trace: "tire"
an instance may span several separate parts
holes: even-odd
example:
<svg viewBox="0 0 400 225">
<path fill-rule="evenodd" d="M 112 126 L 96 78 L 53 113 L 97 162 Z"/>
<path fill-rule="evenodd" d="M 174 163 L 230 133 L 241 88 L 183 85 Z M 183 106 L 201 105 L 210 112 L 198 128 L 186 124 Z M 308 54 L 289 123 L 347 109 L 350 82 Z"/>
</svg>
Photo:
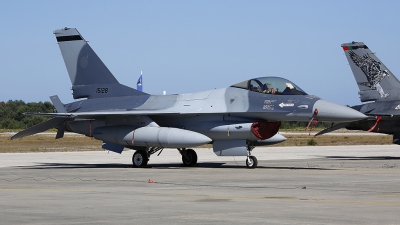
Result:
<svg viewBox="0 0 400 225">
<path fill-rule="evenodd" d="M 184 166 L 192 166 L 196 164 L 197 162 L 197 153 L 192 149 L 188 149 L 184 151 L 187 153 L 182 155 L 182 161 Z"/>
<path fill-rule="evenodd" d="M 132 159 L 133 167 L 146 167 L 149 159 L 148 160 L 147 153 L 144 151 L 136 151 L 133 155 Z"/>
<path fill-rule="evenodd" d="M 246 164 L 249 169 L 253 169 L 257 167 L 258 161 L 256 157 L 254 156 L 249 156 L 246 160 Z"/>
</svg>

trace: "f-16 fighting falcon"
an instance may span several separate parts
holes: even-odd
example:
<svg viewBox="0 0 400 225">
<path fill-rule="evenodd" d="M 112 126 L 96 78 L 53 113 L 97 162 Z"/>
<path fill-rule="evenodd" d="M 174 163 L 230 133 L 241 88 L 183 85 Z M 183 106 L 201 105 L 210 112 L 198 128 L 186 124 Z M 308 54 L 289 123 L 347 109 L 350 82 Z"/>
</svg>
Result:
<svg viewBox="0 0 400 225">
<path fill-rule="evenodd" d="M 393 74 L 378 58 L 363 42 L 343 43 L 341 46 L 345 52 L 347 58 L 356 81 L 359 88 L 359 94 L 361 102 L 374 101 L 364 104 L 351 107 L 370 117 L 363 120 L 352 122 L 339 123 L 318 133 L 319 135 L 339 129 L 344 127 L 350 130 L 361 130 L 378 133 L 393 134 L 393 144 L 400 144 L 400 82 Z"/>
<path fill-rule="evenodd" d="M 219 156 L 247 156 L 246 165 L 250 168 L 257 167 L 257 158 L 251 154 L 254 147 L 276 143 L 286 139 L 277 133 L 282 121 L 355 121 L 366 118 L 364 114 L 350 108 L 321 99 L 316 96 L 308 94 L 291 81 L 277 77 L 260 77 L 243 81 L 226 88 L 187 94 L 161 95 L 151 95 L 120 84 L 92 49 L 76 28 L 62 28 L 54 32 L 72 83 L 73 99 L 82 99 L 64 105 L 56 95 L 50 97 L 57 110 L 55 113 L 27 113 L 26 115 L 46 116 L 53 117 L 47 121 L 20 132 L 11 138 L 15 139 L 45 131 L 53 127 L 58 127 L 56 138 L 62 138 L 65 131 L 75 132 L 103 141 L 102 148 L 121 154 L 124 148 L 136 150 L 132 158 L 134 168 L 146 166 L 151 155 L 166 148 L 176 148 L 181 153 L 183 165 L 189 166 L 197 163 L 197 153 L 189 147 L 212 144 L 214 153 Z"/>
</svg>

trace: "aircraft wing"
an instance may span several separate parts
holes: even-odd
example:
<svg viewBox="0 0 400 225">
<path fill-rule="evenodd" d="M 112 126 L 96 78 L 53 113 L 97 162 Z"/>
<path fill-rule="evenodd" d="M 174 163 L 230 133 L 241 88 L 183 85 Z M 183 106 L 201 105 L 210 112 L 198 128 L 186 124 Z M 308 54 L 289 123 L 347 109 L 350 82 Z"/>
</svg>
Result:
<svg viewBox="0 0 400 225">
<path fill-rule="evenodd" d="M 236 117 L 254 119 L 265 119 L 266 112 L 257 113 L 257 112 L 253 113 L 243 112 L 208 112 L 204 113 L 196 112 L 183 112 L 164 110 L 142 110 L 133 109 L 129 110 L 112 110 L 104 111 L 82 112 L 56 113 L 36 113 L 28 112 L 23 114 L 26 116 L 43 116 L 47 117 L 68 118 L 77 118 L 86 119 L 99 118 L 109 116 L 113 116 L 117 115 L 120 116 L 143 115 L 178 115 L 201 114 L 211 114 L 215 115 L 220 114 L 229 114 Z"/>
<path fill-rule="evenodd" d="M 333 126 L 329 128 L 327 128 L 319 132 L 315 135 L 315 137 L 327 133 L 343 128 L 353 123 L 354 122 L 343 122 L 345 123 L 340 123 Z"/>
<path fill-rule="evenodd" d="M 18 138 L 20 138 L 42 132 L 57 126 L 60 126 L 61 128 L 57 134 L 56 139 L 62 137 L 64 132 L 65 127 L 63 125 L 65 121 L 72 121 L 77 118 L 82 119 L 92 119 L 104 117 L 114 115 L 143 115 L 180 114 L 177 112 L 166 111 L 160 110 L 129 110 L 125 111 L 103 111 L 75 113 L 24 113 L 24 115 L 29 116 L 37 116 L 54 117 L 49 120 L 24 130 L 18 133 L 11 137 L 11 140 Z"/>
<path fill-rule="evenodd" d="M 159 110 L 127 110 L 125 111 L 103 111 L 85 112 L 63 113 L 26 113 L 23 115 L 30 116 L 44 116 L 48 117 L 67 118 L 80 118 L 84 119 L 99 118 L 109 116 L 118 115 L 122 116 L 139 115 L 150 115 L 181 114 L 178 112 Z"/>
<path fill-rule="evenodd" d="M 339 129 L 344 128 L 354 123 L 354 121 L 352 122 L 347 122 L 339 123 L 335 125 L 325 129 L 319 132 L 315 135 L 315 137 L 321 135 L 334 131 Z M 376 117 L 371 117 L 374 115 L 382 117 L 391 117 L 394 115 L 386 114 L 367 114 L 369 117 L 365 119 L 358 121 L 359 122 L 365 121 L 365 122 L 369 120 L 374 120 L 378 122 L 379 122 L 380 118 L 378 121 Z"/>
<path fill-rule="evenodd" d="M 393 117 L 394 115 L 393 114 L 383 113 L 365 113 L 365 115 L 370 116 L 376 116 L 389 117 Z"/>
</svg>

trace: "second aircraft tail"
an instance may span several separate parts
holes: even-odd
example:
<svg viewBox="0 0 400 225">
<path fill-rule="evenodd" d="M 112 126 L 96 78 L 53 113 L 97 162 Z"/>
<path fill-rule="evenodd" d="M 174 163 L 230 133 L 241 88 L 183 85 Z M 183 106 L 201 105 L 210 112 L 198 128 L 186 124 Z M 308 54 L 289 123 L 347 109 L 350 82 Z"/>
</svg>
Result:
<svg viewBox="0 0 400 225">
<path fill-rule="evenodd" d="M 74 99 L 83 98 L 97 98 L 122 96 L 143 95 L 147 95 L 147 94 L 121 84 L 117 80 L 97 55 L 78 31 L 74 28 L 62 28 L 64 29 L 55 30 L 54 32 L 64 60 L 72 85 L 73 95 Z"/>
<path fill-rule="evenodd" d="M 379 100 L 378 101 L 400 100 L 400 82 L 391 72 L 376 56 L 363 42 L 352 42 L 350 43 L 345 43 L 341 45 L 349 62 L 350 66 L 359 88 L 360 99 L 362 102 Z"/>
</svg>

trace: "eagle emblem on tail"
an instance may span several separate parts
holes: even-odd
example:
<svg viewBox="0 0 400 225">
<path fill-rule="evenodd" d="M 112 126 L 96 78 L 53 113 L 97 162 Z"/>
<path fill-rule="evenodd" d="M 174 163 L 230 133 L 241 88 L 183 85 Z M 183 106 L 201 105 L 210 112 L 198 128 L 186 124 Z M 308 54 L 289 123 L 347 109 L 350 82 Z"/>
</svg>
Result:
<svg viewBox="0 0 400 225">
<path fill-rule="evenodd" d="M 388 71 L 386 70 L 382 70 L 381 67 L 381 62 L 379 62 L 370 57 L 371 56 L 367 53 L 362 56 L 357 55 L 354 51 L 350 50 L 349 52 L 349 56 L 354 63 L 358 67 L 362 70 L 366 77 L 368 82 L 360 82 L 357 84 L 371 88 L 373 90 L 377 90 L 381 97 L 381 98 L 385 98 L 389 96 L 390 95 L 389 93 L 385 93 L 383 89 L 380 84 L 382 80 L 390 75 Z"/>
</svg>

